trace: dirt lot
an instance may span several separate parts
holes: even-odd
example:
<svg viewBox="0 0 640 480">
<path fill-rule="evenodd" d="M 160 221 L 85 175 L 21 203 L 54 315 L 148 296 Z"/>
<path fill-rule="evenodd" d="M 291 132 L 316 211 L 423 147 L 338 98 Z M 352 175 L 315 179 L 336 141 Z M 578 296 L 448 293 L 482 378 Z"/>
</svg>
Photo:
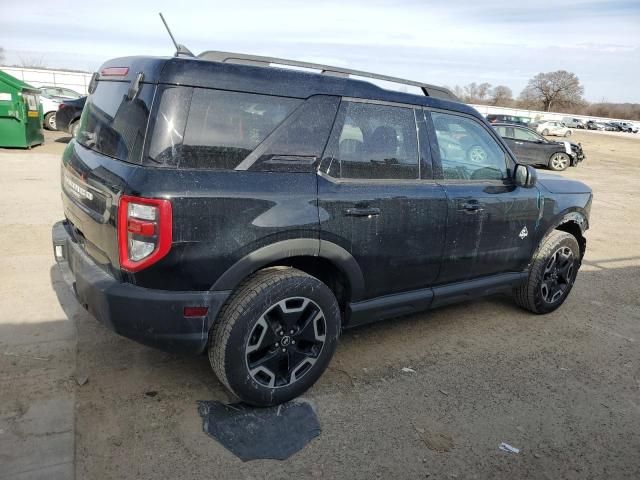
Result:
<svg viewBox="0 0 640 480">
<path fill-rule="evenodd" d="M 80 309 L 54 266 L 50 243 L 50 226 L 61 217 L 59 186 L 60 135 L 48 134 L 47 145 L 28 152 L 1 151 L 0 204 L 0 346 L 0 479 L 70 478 L 74 471 L 78 479 L 173 478 L 259 479 L 298 478 L 549 478 L 640 478 L 640 208 L 640 135 L 614 136 L 578 131 L 572 139 L 581 141 L 589 158 L 581 165 L 562 174 L 591 184 L 595 193 L 587 253 L 574 290 L 564 306 L 553 314 L 537 317 L 520 310 L 506 297 L 494 297 L 345 332 L 330 369 L 306 396 L 315 405 L 322 428 L 321 435 L 287 461 L 240 461 L 203 433 L 196 400 L 227 400 L 225 392 L 213 375 L 205 358 L 184 358 L 155 351 L 113 334 Z M 508 454 L 497 449 L 502 441 L 522 449 L 519 454 Z M 403 373 L 402 367 L 411 367 L 416 373 Z"/>
</svg>

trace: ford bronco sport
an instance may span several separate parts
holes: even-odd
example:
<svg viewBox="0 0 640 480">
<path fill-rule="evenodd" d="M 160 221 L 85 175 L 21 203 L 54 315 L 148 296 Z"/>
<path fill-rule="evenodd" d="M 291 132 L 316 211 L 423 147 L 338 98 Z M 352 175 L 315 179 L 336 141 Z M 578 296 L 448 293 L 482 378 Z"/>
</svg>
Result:
<svg viewBox="0 0 640 480">
<path fill-rule="evenodd" d="M 512 291 L 517 305 L 540 315 L 557 309 L 569 295 L 583 257 L 592 193 L 587 185 L 557 176 L 537 174 L 533 167 L 517 164 L 510 149 L 478 112 L 440 87 L 332 67 L 246 55 L 206 52 L 197 57 L 134 57 L 109 60 L 93 77 L 77 136 L 64 151 L 61 167 L 61 185 L 65 219 L 52 228 L 53 253 L 81 304 L 102 323 L 121 335 L 164 350 L 192 354 L 207 352 L 213 369 L 230 393 L 257 406 L 273 405 L 295 397 L 313 385 L 330 362 L 342 329 L 506 290 Z M 392 91 L 349 75 L 408 84 L 421 90 L 420 95 Z M 320 69 L 321 73 L 274 67 L 274 64 Z"/>
</svg>

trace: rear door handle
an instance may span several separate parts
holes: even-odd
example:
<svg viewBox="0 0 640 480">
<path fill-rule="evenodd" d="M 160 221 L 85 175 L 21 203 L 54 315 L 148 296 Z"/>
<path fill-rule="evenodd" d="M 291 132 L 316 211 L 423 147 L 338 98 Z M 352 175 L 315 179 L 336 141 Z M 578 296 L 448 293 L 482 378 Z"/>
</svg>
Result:
<svg viewBox="0 0 640 480">
<path fill-rule="evenodd" d="M 461 202 L 459 205 L 459 210 L 468 211 L 466 212 L 474 213 L 479 212 L 484 210 L 484 206 L 483 204 L 476 201 L 470 201 L 466 202 Z"/>
<path fill-rule="evenodd" d="M 380 208 L 372 207 L 353 207 L 347 208 L 344 212 L 345 216 L 363 217 L 376 216 L 380 215 L 381 211 Z"/>
</svg>

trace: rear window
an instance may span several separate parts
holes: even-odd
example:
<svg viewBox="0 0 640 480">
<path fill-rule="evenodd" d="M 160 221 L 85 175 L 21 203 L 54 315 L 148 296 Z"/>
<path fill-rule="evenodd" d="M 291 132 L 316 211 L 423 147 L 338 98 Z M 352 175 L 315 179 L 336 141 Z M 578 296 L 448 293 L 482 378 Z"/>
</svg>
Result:
<svg viewBox="0 0 640 480">
<path fill-rule="evenodd" d="M 141 164 L 142 152 L 150 107 L 155 88 L 153 84 L 142 84 L 137 96 L 132 100 L 126 98 L 131 82 L 107 81 L 99 81 L 95 91 L 88 99 L 84 108 L 81 118 L 77 141 L 84 146 L 102 154 L 127 162 Z"/>
</svg>

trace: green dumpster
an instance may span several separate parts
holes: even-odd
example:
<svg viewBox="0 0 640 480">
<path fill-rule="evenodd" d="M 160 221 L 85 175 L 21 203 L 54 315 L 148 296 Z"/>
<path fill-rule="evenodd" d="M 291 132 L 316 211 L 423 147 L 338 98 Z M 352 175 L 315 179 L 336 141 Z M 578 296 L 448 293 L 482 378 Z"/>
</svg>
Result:
<svg viewBox="0 0 640 480">
<path fill-rule="evenodd" d="M 0 70 L 0 147 L 9 147 L 28 148 L 44 143 L 44 138 L 42 130 L 43 114 L 42 107 L 39 100 L 39 90 Z"/>
</svg>

